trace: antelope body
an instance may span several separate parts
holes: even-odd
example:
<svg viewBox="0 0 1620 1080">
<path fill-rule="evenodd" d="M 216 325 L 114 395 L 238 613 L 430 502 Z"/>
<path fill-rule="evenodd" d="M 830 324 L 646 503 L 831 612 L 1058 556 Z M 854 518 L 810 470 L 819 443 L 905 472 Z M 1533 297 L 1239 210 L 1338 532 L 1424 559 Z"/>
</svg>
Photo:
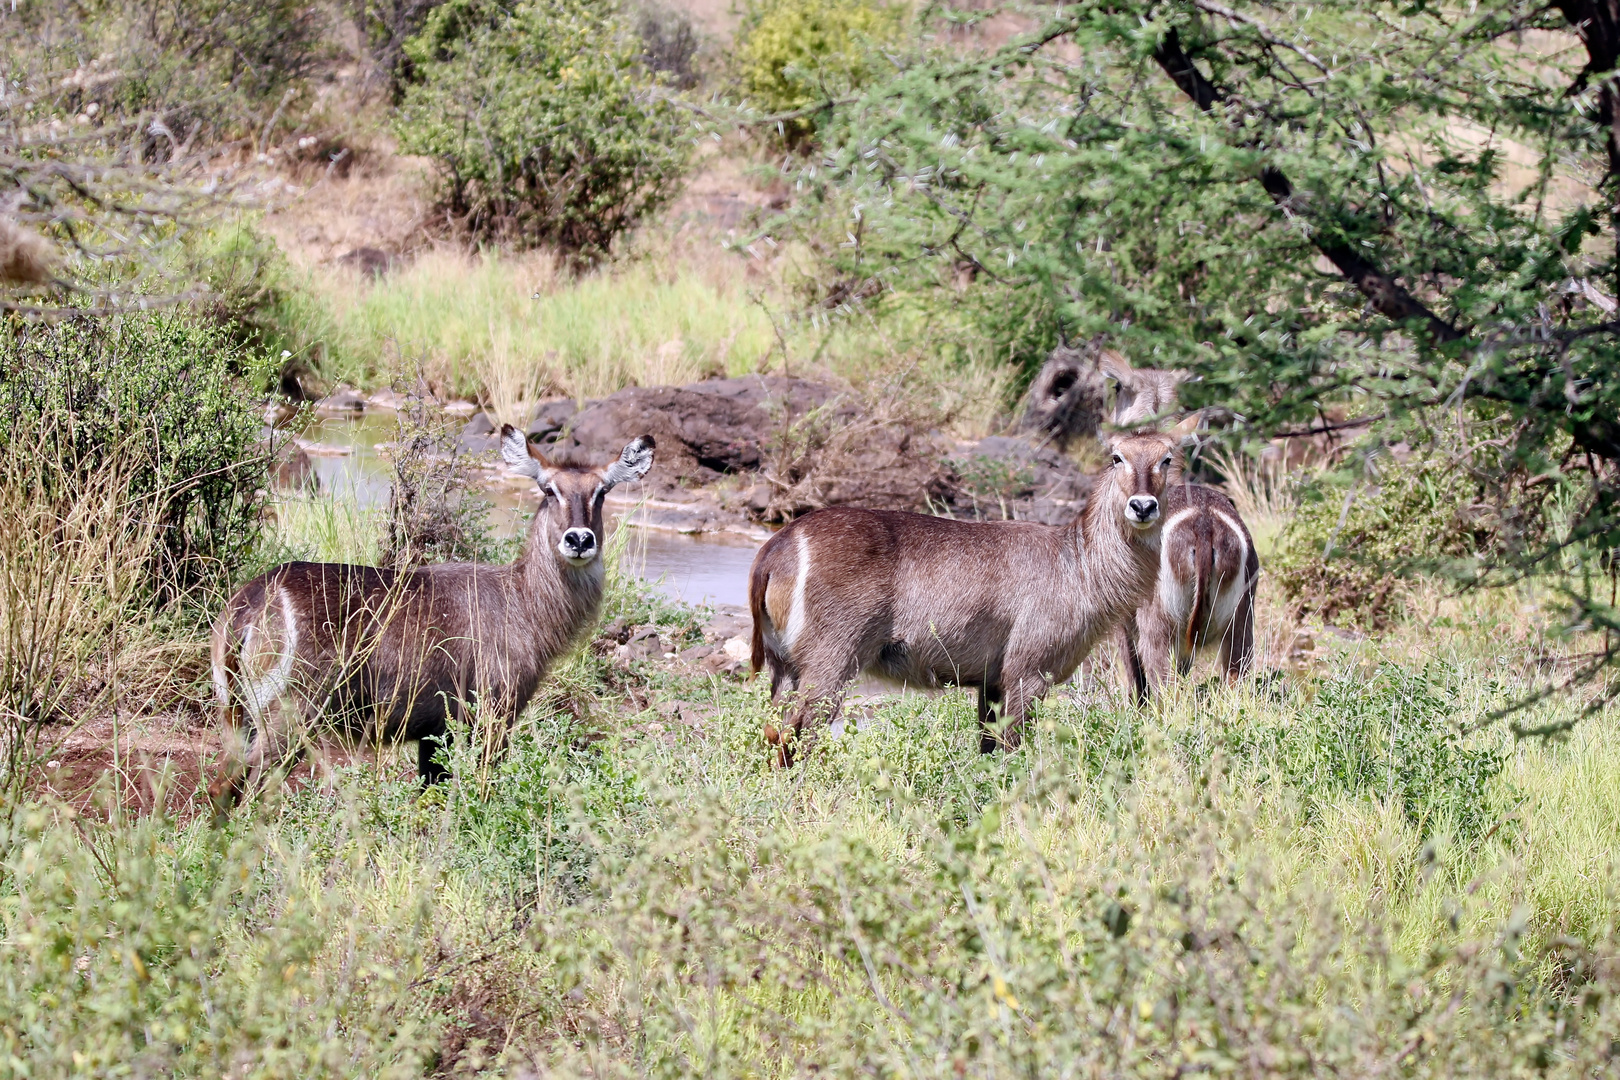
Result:
<svg viewBox="0 0 1620 1080">
<path fill-rule="evenodd" d="M 269 770 L 297 758 L 307 733 L 320 721 L 369 737 L 421 740 L 418 770 L 426 783 L 441 779 L 445 770 L 433 760 L 432 738 L 445 736 L 447 722 L 482 708 L 510 722 L 522 711 L 552 663 L 569 649 L 596 619 L 602 598 L 603 497 L 613 485 L 643 477 L 652 464 L 653 440 L 644 436 L 627 444 L 618 460 L 604 470 L 553 464 L 508 425 L 502 431 L 502 457 L 514 471 L 534 479 L 543 495 L 522 555 L 511 565 L 452 563 L 399 571 L 360 566 L 295 562 L 276 567 L 237 590 L 214 625 L 211 643 L 213 678 L 223 728 L 233 744 L 209 790 L 217 808 L 233 804 Z"/>
<path fill-rule="evenodd" d="M 1114 443 L 1114 468 L 1098 485 L 1079 520 L 1063 527 L 1021 522 L 964 522 L 908 513 L 837 507 L 806 514 L 776 533 L 757 553 L 750 576 L 754 671 L 769 665 L 773 699 L 788 685 L 799 694 L 781 728 L 768 724 L 765 734 L 783 765 L 792 762 L 793 744 L 811 720 L 830 720 L 848 683 L 862 672 L 923 688 L 955 684 L 977 688 L 982 751 L 1019 746 L 1026 711 L 1055 683 L 1066 679 L 1098 640 L 1141 604 L 1151 592 L 1158 569 L 1159 497 L 1179 473 L 1180 430 L 1173 435 L 1153 433 L 1124 436 Z M 991 710 L 998 705 L 1003 723 L 997 731 Z"/>
<path fill-rule="evenodd" d="M 1260 565 L 1251 536 L 1230 498 L 1211 486 L 1181 481 L 1168 487 L 1163 495 L 1157 584 L 1135 615 L 1121 622 L 1117 638 L 1128 682 L 1140 701 L 1161 690 L 1173 671 L 1185 675 L 1200 647 L 1219 646 L 1218 660 L 1229 679 L 1247 672 L 1253 657 L 1253 606 Z M 1133 369 L 1122 355 L 1106 353 L 1100 369 L 1117 383 L 1113 420 L 1118 428 L 1148 422 L 1176 407 L 1176 387 L 1188 377 L 1180 370 Z"/>
<path fill-rule="evenodd" d="M 1260 565 L 1251 536 L 1229 498 L 1212 487 L 1184 482 L 1171 486 L 1164 492 L 1157 584 L 1133 619 L 1122 622 L 1120 642 L 1128 679 L 1139 700 L 1161 690 L 1173 671 L 1185 675 L 1200 647 L 1219 646 L 1218 662 L 1230 680 L 1246 674 L 1253 657 L 1254 600 Z"/>
</svg>

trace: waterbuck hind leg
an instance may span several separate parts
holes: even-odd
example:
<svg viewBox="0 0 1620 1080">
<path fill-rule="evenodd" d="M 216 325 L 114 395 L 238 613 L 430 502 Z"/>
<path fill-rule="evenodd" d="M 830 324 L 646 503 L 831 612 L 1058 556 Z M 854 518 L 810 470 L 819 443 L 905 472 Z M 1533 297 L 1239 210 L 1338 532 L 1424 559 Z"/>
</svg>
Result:
<svg viewBox="0 0 1620 1080">
<path fill-rule="evenodd" d="M 1004 699 L 1004 693 L 1001 685 L 986 681 L 977 688 L 977 698 L 978 720 L 980 732 L 980 752 L 986 754 L 994 752 L 1001 744 L 996 735 L 997 716 Z"/>
<path fill-rule="evenodd" d="M 1253 661 L 1254 645 L 1254 608 L 1255 584 L 1251 582 L 1237 604 L 1231 623 L 1222 635 L 1219 653 L 1219 662 L 1228 679 L 1235 680 L 1248 673 Z"/>
</svg>

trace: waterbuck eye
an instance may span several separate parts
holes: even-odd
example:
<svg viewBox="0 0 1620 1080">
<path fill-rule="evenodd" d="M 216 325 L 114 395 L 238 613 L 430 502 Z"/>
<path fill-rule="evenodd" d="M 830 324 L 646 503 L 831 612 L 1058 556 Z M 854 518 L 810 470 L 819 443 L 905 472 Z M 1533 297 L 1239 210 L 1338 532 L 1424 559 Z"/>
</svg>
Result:
<svg viewBox="0 0 1620 1080">
<path fill-rule="evenodd" d="M 1117 466 L 1125 464 L 1123 457 L 1115 452 L 1112 456 L 1113 465 Z"/>
<path fill-rule="evenodd" d="M 1166 455 L 1162 461 L 1160 467 L 1163 468 L 1168 468 L 1172 461 L 1172 455 Z"/>
</svg>

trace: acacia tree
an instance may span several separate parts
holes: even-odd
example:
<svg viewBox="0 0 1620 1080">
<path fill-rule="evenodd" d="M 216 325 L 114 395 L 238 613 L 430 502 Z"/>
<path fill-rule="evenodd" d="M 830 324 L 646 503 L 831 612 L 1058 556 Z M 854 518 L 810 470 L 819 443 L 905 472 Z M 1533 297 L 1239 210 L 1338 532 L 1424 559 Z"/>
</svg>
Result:
<svg viewBox="0 0 1620 1080">
<path fill-rule="evenodd" d="M 823 104 L 824 153 L 796 176 L 812 214 L 842 216 L 832 263 L 877 291 L 941 296 L 1033 361 L 1059 336 L 1108 336 L 1141 362 L 1189 367 L 1204 377 L 1193 397 L 1238 409 L 1254 435 L 1331 426 L 1330 416 L 1377 417 L 1373 440 L 1448 435 L 1455 455 L 1496 502 L 1503 541 L 1492 558 L 1457 569 L 1474 580 L 1569 566 L 1619 547 L 1620 324 L 1612 297 L 1620 290 L 1619 0 L 1546 4 L 1509 0 L 1467 5 L 1326 0 L 1310 5 L 1238 0 L 1084 0 L 1025 10 L 1030 32 L 987 54 L 941 43 L 896 60 L 893 77 L 857 97 Z M 1572 618 L 1585 625 L 1615 625 L 1606 590 L 1571 586 Z M 1555 487 L 1573 491 L 1581 509 L 1573 529 L 1550 532 L 1538 507 Z"/>
</svg>

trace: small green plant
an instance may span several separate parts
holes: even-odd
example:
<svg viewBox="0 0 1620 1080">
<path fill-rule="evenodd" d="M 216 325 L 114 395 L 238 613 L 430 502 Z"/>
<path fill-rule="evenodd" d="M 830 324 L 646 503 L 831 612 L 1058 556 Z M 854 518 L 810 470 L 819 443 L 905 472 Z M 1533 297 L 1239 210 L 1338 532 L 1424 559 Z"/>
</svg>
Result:
<svg viewBox="0 0 1620 1080">
<path fill-rule="evenodd" d="M 445 211 L 472 236 L 526 247 L 550 245 L 588 262 L 605 254 L 614 240 L 669 200 L 677 192 L 690 149 L 680 112 L 659 92 L 659 76 L 641 64 L 641 44 L 614 8 L 582 0 L 537 0 L 508 9 L 480 0 L 453 0 L 432 11 L 423 29 L 405 48 L 418 80 L 406 89 L 396 122 L 402 151 L 429 156 L 438 163 L 438 198 Z"/>
</svg>

